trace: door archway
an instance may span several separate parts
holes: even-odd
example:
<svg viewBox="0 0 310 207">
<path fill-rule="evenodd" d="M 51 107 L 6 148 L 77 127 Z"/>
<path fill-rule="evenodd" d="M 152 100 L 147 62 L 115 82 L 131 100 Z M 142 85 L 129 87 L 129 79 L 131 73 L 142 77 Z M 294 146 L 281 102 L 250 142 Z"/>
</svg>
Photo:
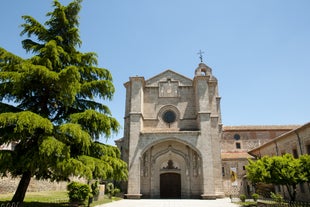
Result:
<svg viewBox="0 0 310 207">
<path fill-rule="evenodd" d="M 140 192 L 144 198 L 199 198 L 202 193 L 202 186 L 203 182 L 201 170 L 202 165 L 201 156 L 198 150 L 178 140 L 170 138 L 164 141 L 156 142 L 141 153 L 140 166 L 141 173 L 140 180 Z M 176 180 L 173 185 L 180 186 L 173 189 L 170 184 L 172 179 Z M 168 178 L 166 183 L 164 177 L 166 173 L 173 173 L 171 174 L 167 174 Z M 173 174 L 179 174 L 174 176 L 179 178 L 173 178 Z M 165 192 L 165 190 L 171 192 L 171 194 Z"/>
<path fill-rule="evenodd" d="M 162 173 L 160 176 L 160 198 L 181 198 L 181 175 L 178 173 L 174 173 L 168 172 L 170 173 Z"/>
</svg>

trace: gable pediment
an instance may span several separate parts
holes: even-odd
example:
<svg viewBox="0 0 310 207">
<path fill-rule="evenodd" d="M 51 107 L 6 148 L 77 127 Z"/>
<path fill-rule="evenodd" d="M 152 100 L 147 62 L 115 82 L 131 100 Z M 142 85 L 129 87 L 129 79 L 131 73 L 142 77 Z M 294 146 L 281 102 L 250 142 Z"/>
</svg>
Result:
<svg viewBox="0 0 310 207">
<path fill-rule="evenodd" d="M 178 83 L 178 86 L 192 86 L 192 80 L 171 70 L 167 70 L 147 80 L 146 81 L 146 86 L 153 87 L 158 87 L 161 83 L 169 81 Z"/>
</svg>

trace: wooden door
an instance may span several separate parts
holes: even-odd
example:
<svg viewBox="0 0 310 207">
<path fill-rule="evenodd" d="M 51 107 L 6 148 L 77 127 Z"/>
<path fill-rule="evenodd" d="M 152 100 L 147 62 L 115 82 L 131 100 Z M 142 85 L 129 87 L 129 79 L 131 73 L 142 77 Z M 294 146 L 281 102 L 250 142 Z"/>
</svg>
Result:
<svg viewBox="0 0 310 207">
<path fill-rule="evenodd" d="M 181 198 L 181 175 L 177 173 L 164 173 L 160 175 L 160 197 L 163 198 Z"/>
</svg>

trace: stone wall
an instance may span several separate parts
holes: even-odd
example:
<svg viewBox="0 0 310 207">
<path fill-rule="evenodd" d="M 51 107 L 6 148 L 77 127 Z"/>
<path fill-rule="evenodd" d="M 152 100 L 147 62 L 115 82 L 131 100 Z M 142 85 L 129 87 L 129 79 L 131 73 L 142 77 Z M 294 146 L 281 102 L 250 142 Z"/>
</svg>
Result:
<svg viewBox="0 0 310 207">
<path fill-rule="evenodd" d="M 67 182 L 52 182 L 45 180 L 40 180 L 32 179 L 30 183 L 27 191 L 29 192 L 48 191 L 64 191 L 66 190 Z M 5 178 L 0 178 L 0 194 L 9 193 L 14 193 L 17 188 L 20 178 L 4 177 Z"/>
<path fill-rule="evenodd" d="M 261 157 L 266 155 L 271 156 L 280 156 L 284 154 L 288 153 L 292 154 L 296 158 L 304 154 L 310 154 L 310 123 L 305 124 L 296 129 L 284 134 L 261 146 L 250 151 L 249 153 L 258 157 Z M 296 196 L 296 200 L 303 201 L 310 201 L 310 196 L 309 198 L 310 191 L 310 187 L 309 183 L 304 183 L 297 186 Z M 289 198 L 287 190 L 284 186 L 276 186 L 276 191 L 279 192 L 287 199 Z"/>
<path fill-rule="evenodd" d="M 231 151 L 229 152 L 238 151 L 248 151 L 256 147 L 258 147 L 283 134 L 292 130 L 299 126 L 294 125 L 289 126 L 223 126 L 223 132 L 221 140 L 221 147 L 222 151 Z M 236 149 L 236 143 L 240 143 L 240 149 Z"/>
<path fill-rule="evenodd" d="M 45 180 L 37 180 L 33 178 L 32 178 L 28 187 L 27 192 L 51 191 L 66 191 L 66 188 L 68 184 L 68 182 L 63 182 L 65 181 L 60 182 Z M 18 176 L 18 178 L 6 177 L 2 177 L 4 178 L 0 178 L 0 194 L 7 193 L 14 193 L 19 183 L 20 179 Z M 81 178 L 75 177 L 71 177 L 69 180 L 83 183 L 87 183 L 87 180 Z"/>
<path fill-rule="evenodd" d="M 223 129 L 221 141 L 222 174 L 223 178 L 223 185 L 224 191 L 226 196 L 232 195 L 247 194 L 251 194 L 253 190 L 252 187 L 245 178 L 246 170 L 245 172 L 245 167 L 248 163 L 248 159 L 253 157 L 248 154 L 248 151 L 269 142 L 277 137 L 290 131 L 298 127 L 299 126 L 294 125 L 288 126 L 282 126 L 276 125 L 278 126 L 224 126 Z M 231 176 L 230 171 L 231 168 L 235 168 L 237 172 L 237 181 L 233 184 L 231 180 Z M 270 150 L 273 150 L 274 146 L 272 146 Z"/>
</svg>

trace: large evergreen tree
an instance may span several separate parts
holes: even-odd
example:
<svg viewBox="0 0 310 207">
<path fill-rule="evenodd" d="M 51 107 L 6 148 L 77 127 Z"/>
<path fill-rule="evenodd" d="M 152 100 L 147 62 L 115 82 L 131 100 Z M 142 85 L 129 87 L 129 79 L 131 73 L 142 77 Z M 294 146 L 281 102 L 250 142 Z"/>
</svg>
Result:
<svg viewBox="0 0 310 207">
<path fill-rule="evenodd" d="M 17 202 L 22 202 L 31 179 L 34 175 L 38 179 L 67 180 L 73 175 L 90 178 L 102 178 L 120 180 L 127 178 L 127 166 L 120 158 L 120 153 L 117 148 L 96 142 L 102 136 L 108 136 L 119 129 L 119 123 L 112 116 L 108 107 L 98 101 L 110 100 L 114 92 L 111 74 L 107 69 L 97 67 L 97 57 L 95 53 L 84 53 L 77 51 L 81 44 L 78 27 L 78 14 L 81 8 L 81 0 L 75 0 L 66 6 L 62 5 L 56 0 L 53 3 L 54 10 L 48 13 L 49 20 L 43 25 L 30 16 L 22 16 L 25 22 L 22 27 L 21 35 L 27 35 L 27 39 L 22 41 L 22 45 L 25 50 L 33 54 L 32 58 L 24 59 L 13 54 L 0 47 L 0 144 L 16 143 L 15 150 L 0 151 L 0 176 L 5 176 L 9 174 L 14 177 L 21 176 L 20 182 L 12 201 Z"/>
</svg>

